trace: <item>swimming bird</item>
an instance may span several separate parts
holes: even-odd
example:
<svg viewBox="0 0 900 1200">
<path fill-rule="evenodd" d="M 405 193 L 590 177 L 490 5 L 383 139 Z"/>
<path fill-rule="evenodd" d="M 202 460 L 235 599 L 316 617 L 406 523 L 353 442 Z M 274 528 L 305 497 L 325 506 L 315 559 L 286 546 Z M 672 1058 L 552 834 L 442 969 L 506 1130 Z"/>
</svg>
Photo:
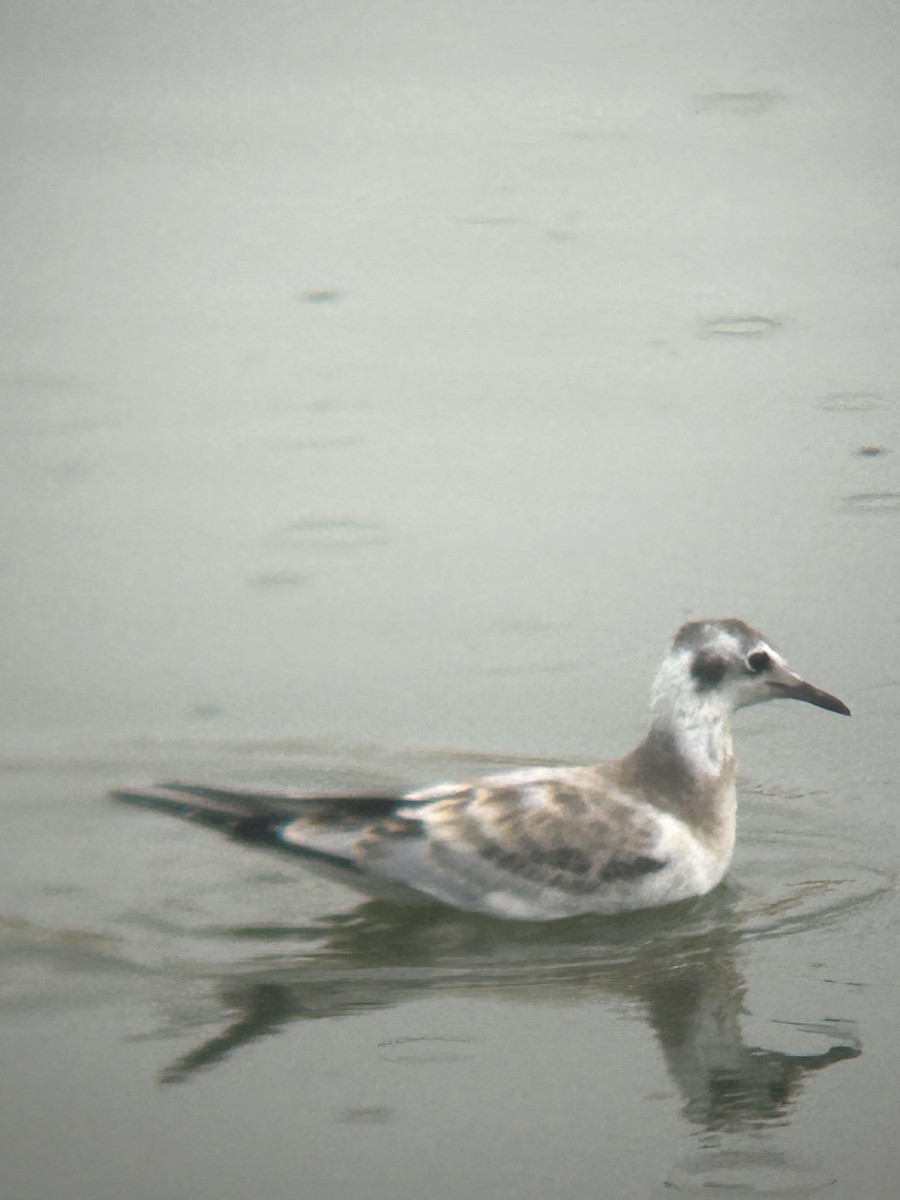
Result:
<svg viewBox="0 0 900 1200">
<path fill-rule="evenodd" d="M 732 858 L 736 828 L 736 790 L 730 719 L 737 708 L 788 697 L 849 716 L 844 702 L 803 680 L 759 632 L 738 618 L 692 621 L 680 627 L 652 685 L 650 730 L 636 748 L 621 758 L 596 765 L 519 769 L 397 795 L 367 794 L 326 796 L 180 783 L 114 791 L 113 798 L 167 812 L 220 831 L 238 842 L 276 849 L 369 894 L 436 900 L 460 909 L 511 919 L 539 921 L 658 907 L 707 893 L 723 879 Z"/>
</svg>

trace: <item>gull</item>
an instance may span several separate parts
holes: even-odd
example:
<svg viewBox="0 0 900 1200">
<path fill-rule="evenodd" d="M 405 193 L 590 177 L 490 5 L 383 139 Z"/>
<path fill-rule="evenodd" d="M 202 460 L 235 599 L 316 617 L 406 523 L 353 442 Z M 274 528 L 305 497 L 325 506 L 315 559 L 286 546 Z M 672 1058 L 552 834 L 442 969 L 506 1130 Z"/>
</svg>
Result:
<svg viewBox="0 0 900 1200">
<path fill-rule="evenodd" d="M 719 885 L 729 866 L 735 845 L 737 804 L 730 718 L 737 709 L 777 699 L 796 699 L 848 716 L 851 711 L 842 701 L 799 677 L 761 633 L 739 619 L 690 621 L 679 629 L 652 685 L 650 730 L 639 744 L 622 758 L 594 765 L 524 768 L 395 795 L 363 794 L 325 796 L 176 782 L 114 791 L 114 799 L 160 810 L 220 831 L 238 842 L 277 850 L 366 894 L 442 902 L 456 908 L 508 919 L 538 921 L 655 908 L 702 895 Z"/>
</svg>

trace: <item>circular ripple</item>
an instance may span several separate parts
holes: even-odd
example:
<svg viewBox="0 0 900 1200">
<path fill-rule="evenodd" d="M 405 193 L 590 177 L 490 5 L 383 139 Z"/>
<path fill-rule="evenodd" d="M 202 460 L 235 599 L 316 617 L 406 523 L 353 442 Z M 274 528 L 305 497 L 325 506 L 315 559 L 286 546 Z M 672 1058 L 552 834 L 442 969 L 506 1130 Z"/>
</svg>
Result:
<svg viewBox="0 0 900 1200">
<path fill-rule="evenodd" d="M 765 939 L 828 927 L 892 890 L 895 881 L 871 861 L 853 828 L 836 812 L 829 812 L 825 821 L 811 809 L 821 800 L 780 791 L 743 788 L 742 800 L 749 819 L 739 833 L 736 857 L 729 878 L 737 892 L 734 917 L 744 938 Z"/>
<path fill-rule="evenodd" d="M 760 1198 L 771 1197 L 805 1197 L 831 1187 L 837 1180 L 825 1172 L 791 1162 L 780 1154 L 737 1150 L 706 1153 L 695 1156 L 676 1167 L 665 1183 L 668 1188 L 686 1195 L 709 1195 L 712 1190 L 717 1196 L 734 1196 Z"/>
</svg>

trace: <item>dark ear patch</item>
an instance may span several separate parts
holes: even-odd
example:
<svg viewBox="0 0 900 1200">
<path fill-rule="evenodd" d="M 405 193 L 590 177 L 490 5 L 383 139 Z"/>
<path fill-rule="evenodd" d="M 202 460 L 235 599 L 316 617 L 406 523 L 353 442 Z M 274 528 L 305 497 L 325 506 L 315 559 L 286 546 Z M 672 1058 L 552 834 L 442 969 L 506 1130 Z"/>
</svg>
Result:
<svg viewBox="0 0 900 1200">
<path fill-rule="evenodd" d="M 710 690 L 719 684 L 725 675 L 727 668 L 727 662 L 721 657 L 708 649 L 695 654 L 691 667 L 691 674 L 696 683 L 696 687 L 699 692 Z"/>
</svg>

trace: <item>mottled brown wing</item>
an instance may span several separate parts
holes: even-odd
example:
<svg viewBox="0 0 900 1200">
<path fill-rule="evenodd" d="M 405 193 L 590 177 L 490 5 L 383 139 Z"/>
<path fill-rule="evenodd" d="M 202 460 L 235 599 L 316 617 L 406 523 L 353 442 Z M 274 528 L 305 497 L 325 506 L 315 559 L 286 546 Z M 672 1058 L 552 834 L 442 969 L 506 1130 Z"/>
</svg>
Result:
<svg viewBox="0 0 900 1200">
<path fill-rule="evenodd" d="M 525 904 L 549 887 L 575 897 L 655 872 L 666 864 L 652 853 L 659 839 L 659 826 L 648 811 L 598 784 L 591 787 L 551 776 L 543 781 L 530 780 L 522 785 L 497 783 L 486 780 L 410 811 L 406 827 L 393 822 L 374 825 L 358 842 L 359 859 L 367 868 L 462 907 L 483 908 L 482 898 L 493 891 L 520 897 Z"/>
</svg>

